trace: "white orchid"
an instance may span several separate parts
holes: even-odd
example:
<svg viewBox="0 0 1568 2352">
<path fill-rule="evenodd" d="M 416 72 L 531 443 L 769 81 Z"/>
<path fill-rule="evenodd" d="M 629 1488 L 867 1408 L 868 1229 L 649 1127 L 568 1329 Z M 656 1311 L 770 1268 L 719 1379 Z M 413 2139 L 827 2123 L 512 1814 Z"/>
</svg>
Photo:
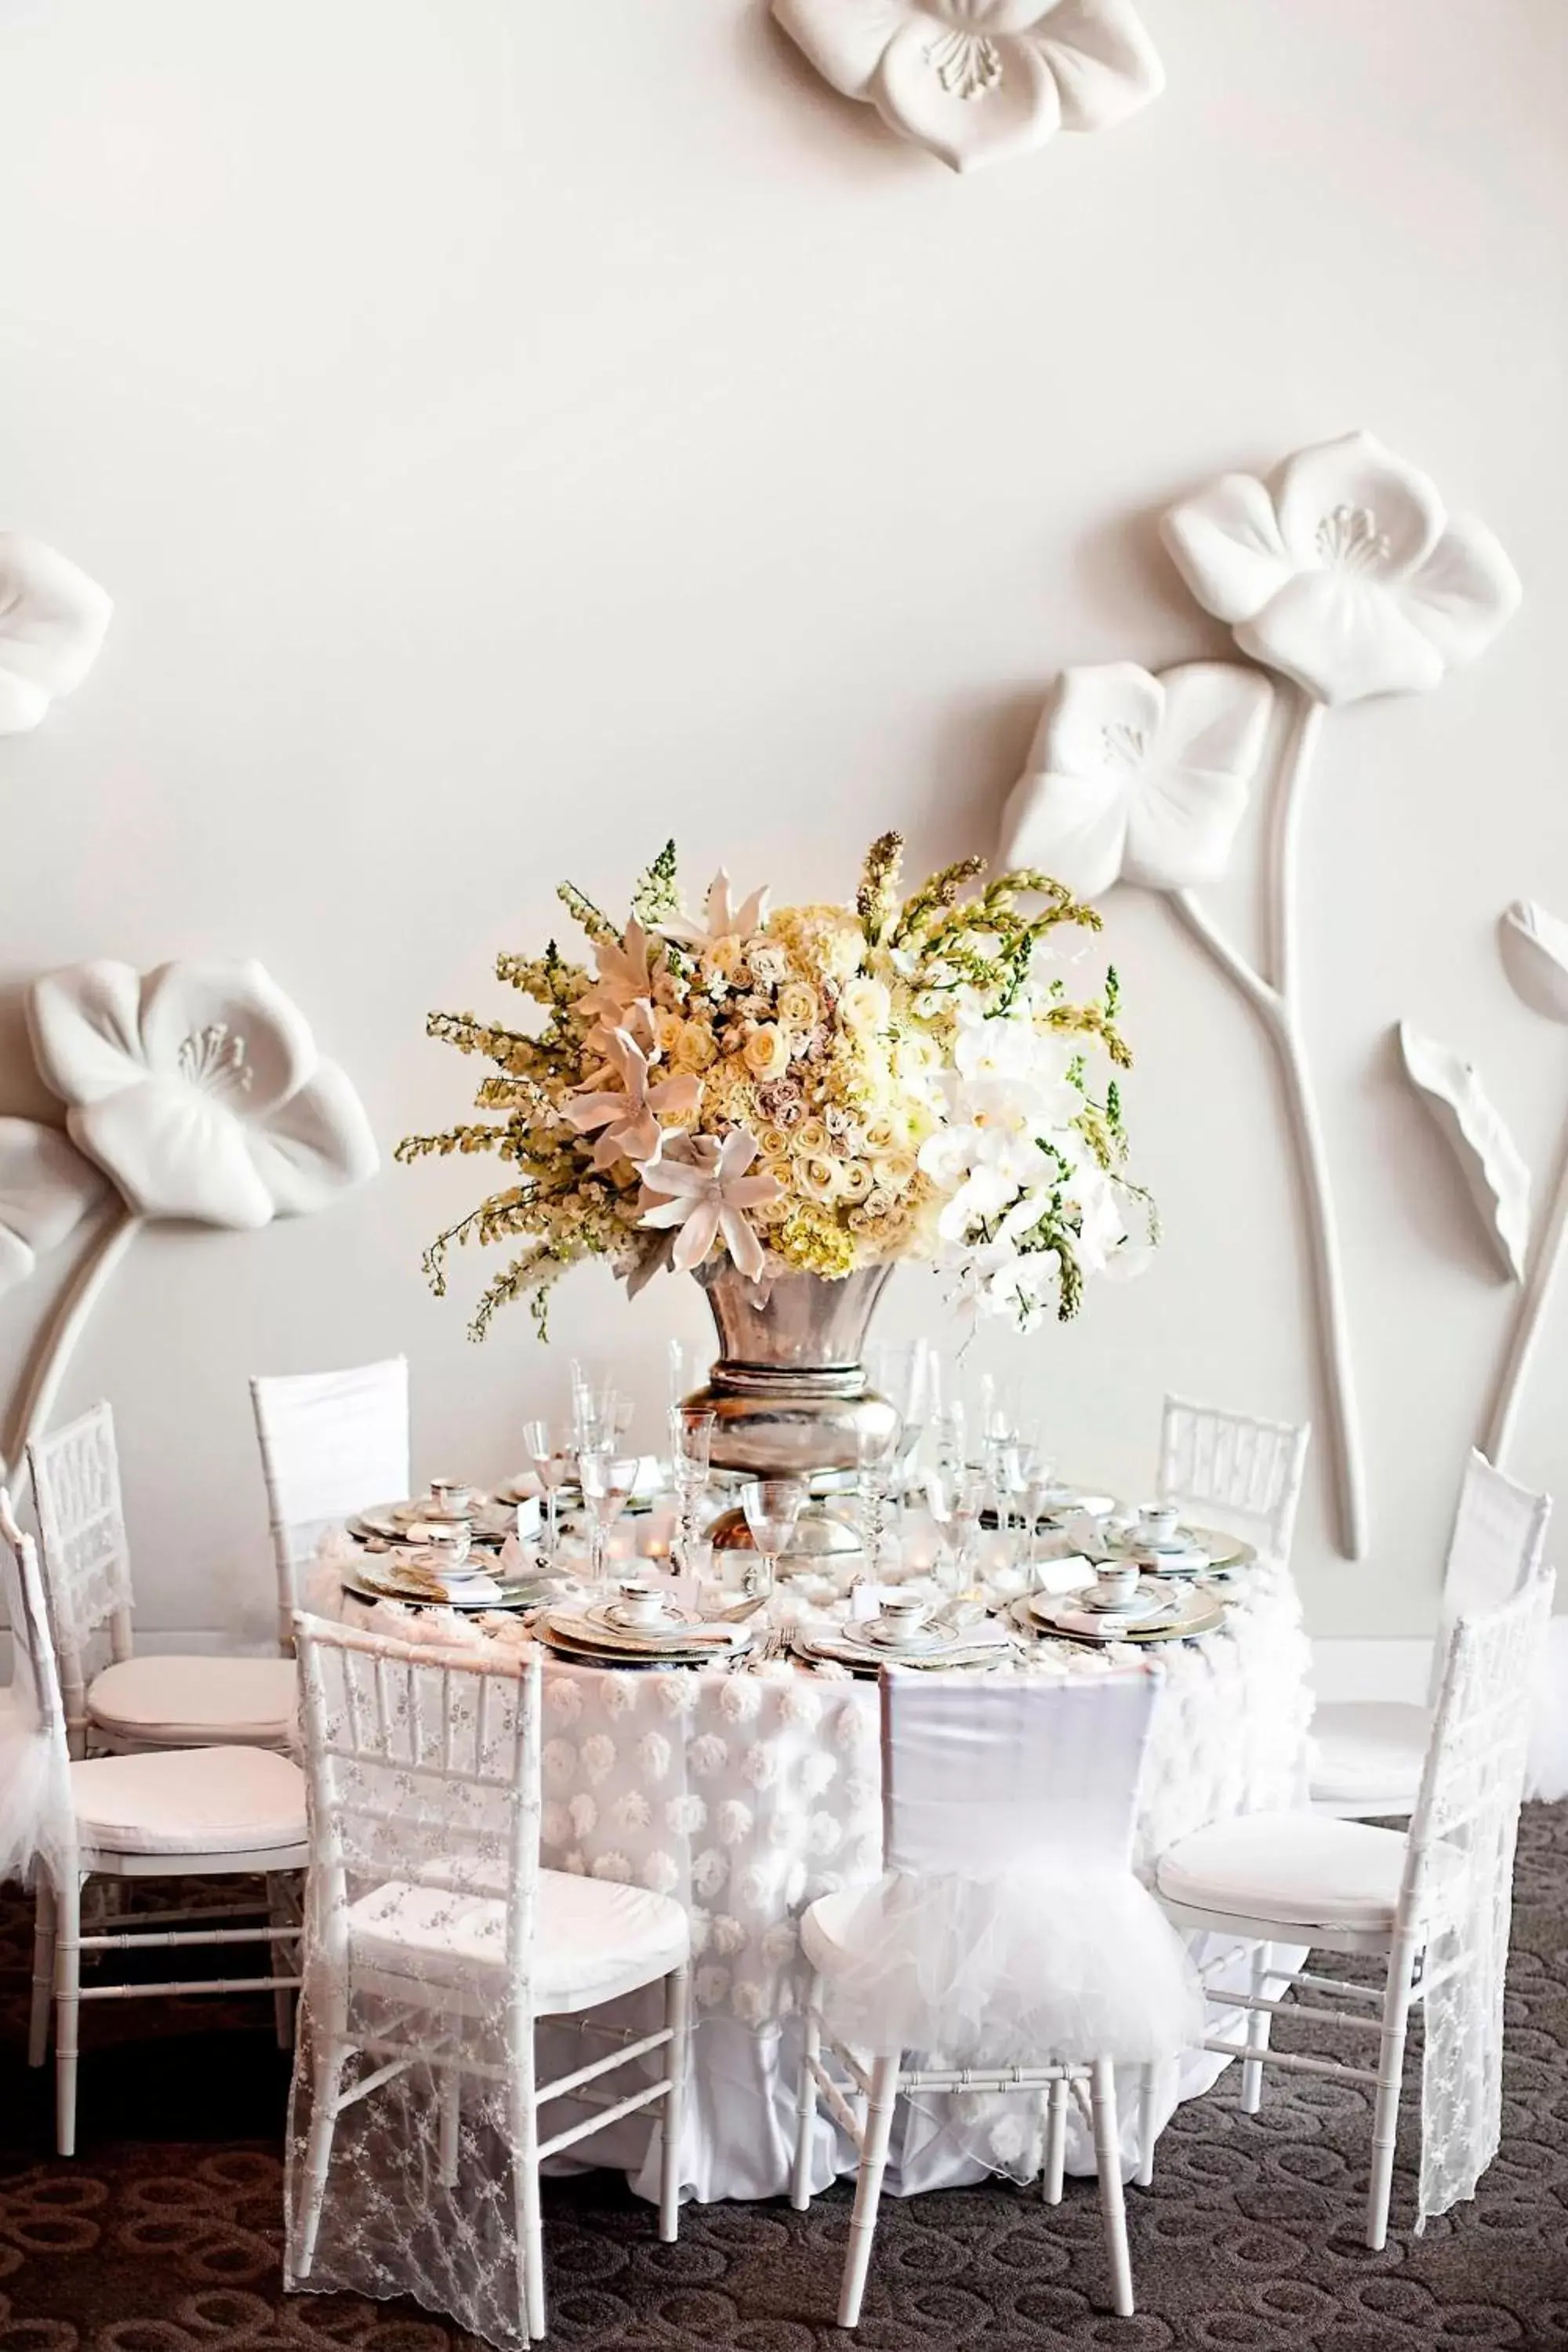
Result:
<svg viewBox="0 0 1568 2352">
<path fill-rule="evenodd" d="M 41 541 L 21 533 L 0 531 L 0 736 L 29 730 L 41 721 L 54 698 L 68 694 L 86 676 L 100 649 L 113 610 L 109 595 L 75 565 Z"/>
<path fill-rule="evenodd" d="M 1260 760 L 1272 697 L 1268 679 L 1237 663 L 1194 661 L 1154 675 L 1130 662 L 1067 669 L 1042 716 L 1025 771 L 1003 814 L 1001 855 L 1004 864 L 1030 866 L 1050 872 L 1080 897 L 1098 898 L 1118 879 L 1165 891 L 1215 878 L 1226 867 Z"/>
<path fill-rule="evenodd" d="M 748 939 L 762 929 L 767 919 L 770 892 L 764 885 L 738 902 L 733 899 L 729 874 L 722 866 L 710 885 L 706 897 L 703 917 L 700 919 L 682 915 L 669 919 L 657 926 L 660 936 L 700 954 L 727 939 Z"/>
<path fill-rule="evenodd" d="M 236 1230 L 264 1226 L 279 1214 L 306 1214 L 376 1171 L 377 1151 L 358 1096 L 343 1071 L 320 1058 L 308 1024 L 258 963 L 170 963 L 142 978 L 124 963 L 103 961 L 71 967 L 35 982 L 26 1009 L 35 1053 L 43 1078 L 68 1105 L 68 1127 L 73 1141 L 110 1175 L 138 1218 L 186 1219 Z"/>
<path fill-rule="evenodd" d="M 1243 651 L 1287 676 L 1316 700 L 1329 705 L 1436 687 L 1447 672 L 1477 656 L 1517 608 L 1522 591 L 1510 561 L 1493 535 L 1474 519 L 1449 520 L 1434 483 L 1363 431 L 1296 452 L 1265 479 L 1228 474 L 1166 513 L 1162 535 L 1198 602 L 1230 625 Z"/>
<path fill-rule="evenodd" d="M 694 1076 L 678 1076 L 649 1084 L 653 1061 L 626 1028 L 616 1028 L 605 1043 L 608 1067 L 597 1075 L 619 1079 L 619 1089 L 601 1089 L 595 1081 L 564 1104 L 564 1115 L 577 1134 L 599 1132 L 593 1157 L 593 1168 L 605 1169 L 624 1159 L 635 1163 L 648 1160 L 658 1151 L 664 1120 L 678 1120 L 693 1113 L 700 1103 L 701 1081 Z"/>
<path fill-rule="evenodd" d="M 1150 101 L 1163 87 L 1163 69 L 1131 0 L 773 0 L 773 15 L 830 84 L 847 97 L 871 104 L 891 130 L 962 172 L 1037 149 L 1060 130 L 1094 132 L 1121 121 Z"/>
<path fill-rule="evenodd" d="M 690 1271 L 705 1261 L 716 1240 L 721 1239 L 740 1272 L 754 1282 L 763 1272 L 763 1247 L 743 1212 L 777 1200 L 781 1188 L 772 1176 L 747 1174 L 760 1150 L 756 1139 L 744 1129 L 733 1129 L 721 1140 L 711 1135 L 667 1139 L 658 1157 L 641 1165 L 638 1170 L 647 1194 L 667 1196 L 647 1210 L 638 1222 L 648 1229 L 677 1229 L 671 1262 L 679 1271 Z"/>
<path fill-rule="evenodd" d="M 37 1258 L 58 1247 L 107 1193 L 105 1180 L 59 1129 L 20 1118 L 0 1118 L 0 1294 L 20 1285 L 34 1272 Z"/>
</svg>

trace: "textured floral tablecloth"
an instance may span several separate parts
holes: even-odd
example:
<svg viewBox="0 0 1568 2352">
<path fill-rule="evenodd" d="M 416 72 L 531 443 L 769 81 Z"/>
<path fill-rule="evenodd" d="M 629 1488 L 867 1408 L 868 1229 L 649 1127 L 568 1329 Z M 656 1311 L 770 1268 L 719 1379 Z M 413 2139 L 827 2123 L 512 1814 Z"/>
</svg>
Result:
<svg viewBox="0 0 1568 2352">
<path fill-rule="evenodd" d="M 756 1672 L 616 1672 L 551 1660 L 545 1674 L 543 1859 L 546 1866 L 632 1882 L 680 1899 L 693 1919 L 697 2032 L 687 2113 L 686 2187 L 701 2200 L 784 2193 L 793 2139 L 803 1972 L 795 1922 L 815 1897 L 881 1867 L 878 1698 L 874 1685 L 777 1661 Z M 1143 1780 L 1137 1839 L 1141 1865 L 1212 1819 L 1300 1802 L 1305 1793 L 1310 1662 L 1294 1585 L 1286 1571 L 1258 1567 L 1234 1586 L 1225 1630 L 1198 1642 L 1159 1646 L 1162 1685 Z M 902 2119 L 889 2185 L 908 2191 L 974 2179 L 997 2168 L 1025 2179 L 1038 2168 L 1038 2118 L 1030 2101 L 926 2097 Z M 519 1621 L 364 1602 L 343 1593 L 330 1550 L 316 1566 L 308 1606 L 413 1640 L 526 1640 Z M 637 2116 L 593 2141 L 595 2161 L 625 2167 L 641 2189 L 650 2126 Z M 1223 2061 L 1194 2053 L 1163 2090 L 1164 2113 L 1213 2081 Z M 1102 1654 L 1061 1644 L 1043 1648 L 1029 1672 L 1102 1673 Z M 851 2168 L 853 2151 L 822 2116 L 816 2186 Z M 549 2027 L 543 2063 L 569 2058 L 576 2029 Z M 1124 2084 L 1123 2146 L 1129 2166 L 1134 2154 L 1135 2084 Z M 1073 2169 L 1094 2168 L 1086 2132 L 1068 2150 Z M 629 2023 L 640 2016 L 641 1995 L 622 2005 Z"/>
</svg>

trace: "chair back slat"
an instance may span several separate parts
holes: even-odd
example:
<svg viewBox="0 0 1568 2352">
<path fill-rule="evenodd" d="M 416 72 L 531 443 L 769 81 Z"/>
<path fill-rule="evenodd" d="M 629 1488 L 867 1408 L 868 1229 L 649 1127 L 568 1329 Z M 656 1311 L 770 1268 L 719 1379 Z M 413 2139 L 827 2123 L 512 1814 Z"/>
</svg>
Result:
<svg viewBox="0 0 1568 2352">
<path fill-rule="evenodd" d="M 71 1751 L 79 1755 L 85 1733 L 89 1651 L 96 1635 L 108 1626 L 111 1656 L 118 1662 L 132 1655 L 132 1579 L 112 1412 L 103 1401 L 68 1424 L 28 1444 L 27 1455 L 37 1519 L 44 1584 L 53 1624 Z"/>
<path fill-rule="evenodd" d="M 64 1705 L 43 1580 L 35 1546 L 16 1523 L 8 1492 L 0 1486 L 0 1596 L 13 1636 L 12 1685 L 0 1694 L 0 1881 L 13 1874 L 25 1877 L 34 1855 L 42 1852 L 57 1871 L 74 1868 L 75 1829 Z"/>
<path fill-rule="evenodd" d="M 1163 1414 L 1158 1484 L 1160 1499 L 1177 1505 L 1193 1517 L 1213 1517 L 1230 1532 L 1241 1533 L 1256 1542 L 1261 1553 L 1283 1565 L 1289 1563 L 1310 1432 L 1310 1424 L 1286 1424 L 1244 1415 L 1168 1396 Z"/>
<path fill-rule="evenodd" d="M 476 1896 L 501 1903 L 505 1918 L 496 1932 L 521 1994 L 525 1991 L 539 1864 L 541 1756 L 539 1654 L 507 1657 L 405 1644 L 299 1613 L 292 1627 L 301 1671 L 307 1774 L 310 1794 L 313 1850 L 322 1864 L 328 1937 L 350 1904 L 375 1889 L 428 1889 L 455 1903 Z"/>
<path fill-rule="evenodd" d="M 1524 1487 L 1493 1466 L 1484 1454 L 1472 1449 L 1468 1460 L 1446 1566 L 1442 1610 L 1444 1632 L 1461 1616 L 1490 1610 L 1524 1589 L 1539 1570 L 1552 1507 L 1550 1496 Z M 1441 1679 L 1442 1659 L 1439 1655 L 1436 1676 Z"/>
<path fill-rule="evenodd" d="M 252 1378 L 250 1390 L 268 1504 L 279 1596 L 280 1647 L 288 1649 L 300 1579 L 323 1534 L 361 1507 L 406 1496 L 409 1490 L 409 1408 L 407 1360 L 402 1356 L 336 1372 Z"/>
<path fill-rule="evenodd" d="M 1086 1854 L 1102 1864 L 1130 1866 L 1139 1779 L 1160 1676 L 1154 1667 L 1142 1665 L 1100 1676 L 994 1680 L 889 1668 L 881 1677 L 885 1865 L 910 1873 L 974 1874 L 1015 1865 L 1025 1853 Z"/>
</svg>

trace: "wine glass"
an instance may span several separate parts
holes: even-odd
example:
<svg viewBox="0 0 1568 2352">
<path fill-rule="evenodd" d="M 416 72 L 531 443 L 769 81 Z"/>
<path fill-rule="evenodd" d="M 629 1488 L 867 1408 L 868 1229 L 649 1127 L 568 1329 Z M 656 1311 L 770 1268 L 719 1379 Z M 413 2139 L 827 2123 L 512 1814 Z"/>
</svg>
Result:
<svg viewBox="0 0 1568 2352">
<path fill-rule="evenodd" d="M 696 1548 L 698 1507 L 710 1481 L 711 1444 L 717 1416 L 710 1411 L 687 1412 L 678 1402 L 669 1409 L 672 1475 L 679 1500 L 679 1512 L 676 1541 L 680 1568 L 684 1573 L 692 1573 L 692 1555 Z"/>
<path fill-rule="evenodd" d="M 532 1467 L 543 1486 L 546 1509 L 546 1557 L 552 1560 L 558 1556 L 560 1546 L 558 1492 L 570 1475 L 574 1461 L 573 1452 L 544 1419 L 531 1419 L 523 1424 L 524 1444 Z"/>
<path fill-rule="evenodd" d="M 901 1424 L 895 1423 L 891 1426 L 858 1433 L 857 1444 L 862 1510 L 863 1542 L 869 1568 L 874 1574 L 883 1549 L 891 1468 L 897 1457 Z"/>
<path fill-rule="evenodd" d="M 742 1588 L 747 1596 L 764 1595 L 773 1590 L 778 1560 L 793 1539 L 799 1515 L 807 1499 L 808 1490 L 805 1480 L 784 1478 L 752 1480 L 742 1487 L 741 1500 L 758 1558 L 748 1568 Z"/>
<path fill-rule="evenodd" d="M 639 1465 L 637 1456 L 618 1456 L 607 1446 L 581 1449 L 577 1457 L 578 1475 L 584 1502 L 592 1511 L 591 1547 L 591 1578 L 595 1586 L 602 1586 L 605 1577 L 610 1529 L 634 1489 Z"/>
<path fill-rule="evenodd" d="M 879 1343 L 872 1349 L 868 1366 L 875 1388 L 893 1405 L 900 1423 L 892 1453 L 889 1485 L 899 1510 L 900 1528 L 904 1522 L 910 1481 L 932 1402 L 936 1361 L 930 1342 L 922 1338 L 904 1345 Z"/>
<path fill-rule="evenodd" d="M 952 1590 L 961 1587 L 965 1557 L 978 1522 L 984 1492 L 984 1475 L 961 1465 L 941 1465 L 926 1474 L 927 1509 L 937 1535 L 940 1555 L 937 1574 L 939 1582 L 949 1583 L 943 1566 L 951 1562 Z"/>
</svg>

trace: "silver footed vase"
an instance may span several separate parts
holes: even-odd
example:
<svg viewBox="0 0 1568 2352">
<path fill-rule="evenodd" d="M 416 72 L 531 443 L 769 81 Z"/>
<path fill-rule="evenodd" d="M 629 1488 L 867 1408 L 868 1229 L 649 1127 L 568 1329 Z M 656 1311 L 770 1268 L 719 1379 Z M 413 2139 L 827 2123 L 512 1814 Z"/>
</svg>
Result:
<svg viewBox="0 0 1568 2352">
<path fill-rule="evenodd" d="M 898 1416 L 892 1404 L 868 1387 L 862 1361 L 868 1326 L 892 1267 L 872 1266 L 835 1281 L 800 1271 L 753 1286 L 727 1257 L 696 1270 L 716 1325 L 720 1350 L 707 1384 L 684 1402 L 715 1415 L 710 1458 L 713 1468 L 752 1477 L 801 1476 L 857 1470 L 867 1454 L 885 1448 L 897 1433 Z M 858 1551 L 858 1537 L 822 1504 L 802 1513 L 791 1555 L 798 1558 Z M 727 1512 L 711 1531 L 718 1549 L 742 1548 L 751 1542 L 742 1511 Z"/>
</svg>

